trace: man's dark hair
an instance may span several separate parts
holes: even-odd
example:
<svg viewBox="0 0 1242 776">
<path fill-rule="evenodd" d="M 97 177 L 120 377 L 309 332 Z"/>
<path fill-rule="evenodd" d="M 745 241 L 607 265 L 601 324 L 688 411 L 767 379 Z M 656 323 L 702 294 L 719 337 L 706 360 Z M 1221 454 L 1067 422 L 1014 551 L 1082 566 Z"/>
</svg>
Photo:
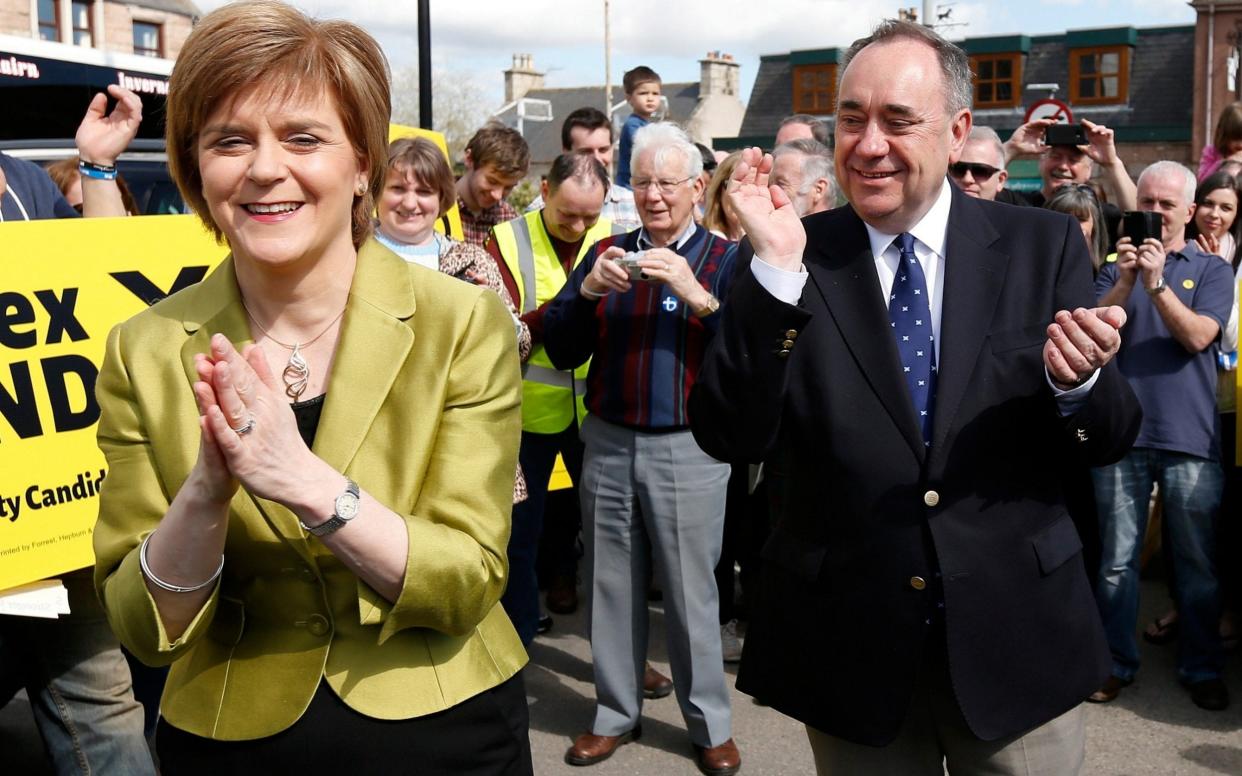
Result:
<svg viewBox="0 0 1242 776">
<path fill-rule="evenodd" d="M 562 125 L 561 132 L 561 145 L 563 151 L 568 152 L 572 149 L 572 130 L 576 128 L 582 128 L 590 132 L 603 128 L 609 130 L 610 141 L 612 137 L 612 125 L 603 112 L 591 107 L 582 107 L 571 112 L 566 118 Z"/>
<path fill-rule="evenodd" d="M 660 83 L 662 78 L 652 69 L 646 66 L 638 66 L 626 72 L 623 77 L 623 84 L 624 90 L 627 95 L 632 94 L 637 87 L 642 84 L 651 82 Z"/>
<path fill-rule="evenodd" d="M 699 151 L 703 161 L 703 171 L 709 173 L 714 172 L 718 165 L 713 150 L 701 143 L 695 142 L 694 145 Z"/>
<path fill-rule="evenodd" d="M 565 180 L 575 179 L 587 188 L 598 182 L 606 193 L 611 185 L 607 170 L 592 154 L 586 151 L 563 153 L 554 160 L 546 177 L 550 193 L 554 193 Z"/>
<path fill-rule="evenodd" d="M 511 177 L 525 176 L 529 166 L 529 148 L 527 142 L 516 130 L 492 120 L 476 132 L 469 141 L 465 150 L 470 153 L 475 170 L 491 164 L 500 175 Z"/>
<path fill-rule="evenodd" d="M 837 94 L 840 95 L 841 81 L 851 61 L 863 48 L 874 43 L 889 42 L 903 38 L 920 41 L 931 47 L 936 53 L 941 68 L 944 87 L 947 113 L 951 116 L 961 110 L 970 108 L 973 100 L 972 76 L 967 55 L 961 48 L 945 39 L 933 30 L 918 23 L 894 19 L 886 19 L 874 28 L 870 36 L 855 41 L 846 52 L 841 60 L 837 82 Z"/>
<path fill-rule="evenodd" d="M 814 140 L 823 145 L 829 145 L 829 133 L 827 125 L 823 120 L 812 115 L 799 113 L 791 115 L 781 121 L 778 127 L 778 131 L 788 125 L 795 124 L 801 124 L 809 127 Z"/>
</svg>

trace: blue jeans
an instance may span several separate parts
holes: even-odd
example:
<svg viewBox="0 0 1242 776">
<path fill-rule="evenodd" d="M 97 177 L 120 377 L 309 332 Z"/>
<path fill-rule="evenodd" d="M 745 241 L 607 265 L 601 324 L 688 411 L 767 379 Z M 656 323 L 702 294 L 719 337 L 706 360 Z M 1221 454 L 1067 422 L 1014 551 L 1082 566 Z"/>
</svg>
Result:
<svg viewBox="0 0 1242 776">
<path fill-rule="evenodd" d="M 550 477 L 558 451 L 562 455 L 571 478 L 576 485 L 582 467 L 582 448 L 576 423 L 571 423 L 564 431 L 554 434 L 544 434 L 522 431 L 519 461 L 527 481 L 528 499 L 513 506 L 511 535 L 508 543 L 509 580 L 501 601 L 524 645 L 528 647 L 535 637 L 540 613 L 538 582 L 536 564 Z"/>
<path fill-rule="evenodd" d="M 1096 584 L 1096 596 L 1113 657 L 1113 675 L 1122 680 L 1132 680 L 1140 664 L 1136 634 L 1140 585 L 1138 561 L 1146 528 L 1152 485 L 1158 482 L 1163 501 L 1163 518 L 1166 523 L 1175 578 L 1176 604 L 1179 615 L 1178 672 L 1184 681 L 1193 682 L 1220 677 L 1225 662 L 1219 637 L 1220 595 L 1213 562 L 1215 552 L 1214 523 L 1223 488 L 1223 473 L 1219 462 L 1180 453 L 1137 447 L 1118 463 L 1093 470 L 1102 542 L 1102 560 Z"/>
<path fill-rule="evenodd" d="M 130 673 L 117 641 L 105 619 L 91 583 L 90 570 L 66 575 L 63 580 L 69 592 L 71 614 L 56 620 L 11 616 L 0 617 L 0 685 L 7 691 L 23 685 L 28 690 L 32 711 L 47 754 L 58 774 L 124 774 L 128 776 L 154 776 L 155 770 L 143 731 L 143 707 L 134 700 Z"/>
</svg>

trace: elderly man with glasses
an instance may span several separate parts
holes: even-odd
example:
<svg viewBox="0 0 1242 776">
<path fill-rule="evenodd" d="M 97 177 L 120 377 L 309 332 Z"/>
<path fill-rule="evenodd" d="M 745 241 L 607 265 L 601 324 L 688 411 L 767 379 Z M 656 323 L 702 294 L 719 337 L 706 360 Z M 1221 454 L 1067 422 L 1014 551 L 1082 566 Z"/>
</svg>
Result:
<svg viewBox="0 0 1242 776">
<path fill-rule="evenodd" d="M 1003 189 L 1008 176 L 1005 166 L 1005 149 L 995 130 L 985 126 L 975 126 L 971 130 L 959 160 L 949 165 L 949 177 L 968 195 L 982 199 L 995 200 Z"/>
<path fill-rule="evenodd" d="M 693 205 L 702 191 L 700 152 L 675 125 L 655 122 L 636 133 L 632 154 L 631 181 L 642 227 L 626 234 L 603 238 L 586 253 L 544 315 L 544 346 L 556 369 L 572 369 L 590 359 L 585 400 L 588 415 L 580 430 L 585 450 L 580 487 L 586 558 L 589 623 L 597 701 L 594 721 L 565 754 L 571 765 L 590 765 L 610 757 L 619 746 L 641 736 L 642 677 L 648 637 L 647 582 L 654 565 L 664 595 L 667 644 L 675 690 L 700 769 L 707 774 L 733 774 L 740 766 L 740 756 L 731 736 L 731 709 L 724 677 L 714 567 L 720 557 L 729 466 L 703 453 L 690 433 L 686 404 L 705 352 L 716 331 L 737 247 L 693 222 Z"/>
</svg>

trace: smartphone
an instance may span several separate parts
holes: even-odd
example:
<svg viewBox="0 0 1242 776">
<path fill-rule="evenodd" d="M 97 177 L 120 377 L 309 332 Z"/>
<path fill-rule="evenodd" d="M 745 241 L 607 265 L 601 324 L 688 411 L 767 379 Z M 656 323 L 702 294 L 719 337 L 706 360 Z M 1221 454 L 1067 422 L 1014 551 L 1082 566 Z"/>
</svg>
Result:
<svg viewBox="0 0 1242 776">
<path fill-rule="evenodd" d="M 1149 237 L 1160 241 L 1162 237 L 1162 219 L 1160 214 L 1152 211 L 1128 211 L 1124 213 L 1122 231 L 1123 235 L 1130 237 L 1132 243 L 1137 246 Z"/>
<path fill-rule="evenodd" d="M 1045 145 L 1080 146 L 1088 144 L 1083 127 L 1078 124 L 1055 124 L 1045 128 L 1044 141 Z"/>
<path fill-rule="evenodd" d="M 645 251 L 637 251 L 628 253 L 613 260 L 616 264 L 627 271 L 631 280 L 642 280 L 643 268 L 637 263 L 645 257 Z"/>
</svg>

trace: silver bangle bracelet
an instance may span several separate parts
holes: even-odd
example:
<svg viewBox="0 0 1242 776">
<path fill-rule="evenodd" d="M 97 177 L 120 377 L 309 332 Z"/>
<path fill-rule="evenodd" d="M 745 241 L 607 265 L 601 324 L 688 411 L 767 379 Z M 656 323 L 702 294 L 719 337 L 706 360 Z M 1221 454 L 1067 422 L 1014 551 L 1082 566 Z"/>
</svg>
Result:
<svg viewBox="0 0 1242 776">
<path fill-rule="evenodd" d="M 607 291 L 601 293 L 592 291 L 583 284 L 579 289 L 581 294 L 589 299 L 597 300 L 603 298 L 607 295 Z"/>
<path fill-rule="evenodd" d="M 172 584 L 162 580 L 153 573 L 148 565 L 147 552 L 148 543 L 153 533 L 147 536 L 141 544 L 139 556 L 141 570 L 144 576 L 158 588 L 175 593 L 186 593 L 200 590 L 215 582 L 221 575 L 224 563 L 224 557 L 222 553 L 219 565 L 213 574 L 204 582 L 191 586 L 181 586 Z"/>
</svg>

